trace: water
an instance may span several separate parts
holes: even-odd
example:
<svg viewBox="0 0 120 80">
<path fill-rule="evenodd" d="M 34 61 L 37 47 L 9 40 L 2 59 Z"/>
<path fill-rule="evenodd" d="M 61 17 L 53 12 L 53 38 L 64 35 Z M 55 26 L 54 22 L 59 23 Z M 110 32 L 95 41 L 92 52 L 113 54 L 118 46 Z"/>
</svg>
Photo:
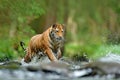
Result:
<svg viewBox="0 0 120 80">
<path fill-rule="evenodd" d="M 120 55 L 109 52 L 105 57 L 99 59 L 100 61 L 107 62 L 113 62 L 120 63 Z"/>
<path fill-rule="evenodd" d="M 56 63 L 52 63 L 48 61 L 48 63 L 45 59 L 43 62 L 39 63 L 34 63 L 34 62 L 29 65 L 26 66 L 25 64 L 24 66 L 18 61 L 13 61 L 5 62 L 0 64 L 0 80 L 107 80 L 105 79 L 114 80 L 119 80 L 120 78 L 120 55 L 110 53 L 103 57 L 98 60 L 94 62 L 84 62 L 78 61 L 75 62 L 69 59 L 70 60 L 65 60 L 65 59 L 60 61 Z M 86 64 L 83 64 L 84 63 Z"/>
</svg>

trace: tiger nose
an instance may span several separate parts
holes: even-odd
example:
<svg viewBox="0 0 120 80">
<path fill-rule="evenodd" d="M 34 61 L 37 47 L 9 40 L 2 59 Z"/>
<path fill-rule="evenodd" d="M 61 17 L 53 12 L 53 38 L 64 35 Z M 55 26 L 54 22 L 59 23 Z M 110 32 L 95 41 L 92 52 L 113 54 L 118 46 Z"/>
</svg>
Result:
<svg viewBox="0 0 120 80">
<path fill-rule="evenodd" d="M 57 39 L 59 40 L 63 40 L 63 37 L 58 37 Z"/>
</svg>

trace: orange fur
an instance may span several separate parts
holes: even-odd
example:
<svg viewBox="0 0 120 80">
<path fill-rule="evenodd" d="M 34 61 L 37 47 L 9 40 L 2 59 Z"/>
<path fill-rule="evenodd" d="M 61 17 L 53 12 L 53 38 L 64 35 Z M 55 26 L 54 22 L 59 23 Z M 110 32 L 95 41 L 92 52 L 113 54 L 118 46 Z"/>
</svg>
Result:
<svg viewBox="0 0 120 80">
<path fill-rule="evenodd" d="M 49 57 L 48 58 L 52 61 L 57 61 L 61 56 L 61 51 L 60 49 L 64 39 L 63 35 L 64 37 L 64 28 L 62 24 L 55 24 L 53 25 L 44 32 L 41 34 L 36 35 L 32 37 L 30 41 L 27 49 L 26 50 L 27 53 L 26 54 L 24 58 L 24 61 L 28 63 L 29 62 L 30 62 L 32 58 L 36 55 L 39 56 L 39 54 L 37 53 L 41 52 L 45 55 Z M 57 56 L 55 55 L 56 53 L 57 55 Z"/>
</svg>

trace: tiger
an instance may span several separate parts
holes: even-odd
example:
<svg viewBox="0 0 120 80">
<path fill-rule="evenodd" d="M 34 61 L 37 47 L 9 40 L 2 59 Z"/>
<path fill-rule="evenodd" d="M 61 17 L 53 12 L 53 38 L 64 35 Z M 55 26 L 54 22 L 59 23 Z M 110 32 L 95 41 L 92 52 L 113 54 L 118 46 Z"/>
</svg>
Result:
<svg viewBox="0 0 120 80">
<path fill-rule="evenodd" d="M 56 23 L 52 25 L 51 25 L 47 30 L 40 34 L 38 34 L 32 37 L 29 42 L 28 45 L 28 46 L 25 50 L 24 45 L 23 41 L 22 43 L 21 41 L 20 44 L 23 49 L 26 53 L 26 55 L 24 57 L 24 62 L 28 63 L 32 61 L 30 60 L 34 59 L 32 58 L 36 56 L 41 57 L 41 55 L 46 56 L 47 56 L 49 60 L 53 62 L 57 61 L 62 57 L 61 52 L 61 47 L 63 46 L 64 40 L 64 36 L 65 28 L 63 24 L 60 24 Z"/>
</svg>

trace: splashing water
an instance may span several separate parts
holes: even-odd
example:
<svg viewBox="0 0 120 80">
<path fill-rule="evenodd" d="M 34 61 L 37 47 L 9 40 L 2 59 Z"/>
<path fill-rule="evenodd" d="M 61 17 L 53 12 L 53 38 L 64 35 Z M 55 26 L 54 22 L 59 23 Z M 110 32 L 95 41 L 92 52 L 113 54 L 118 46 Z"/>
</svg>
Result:
<svg viewBox="0 0 120 80">
<path fill-rule="evenodd" d="M 113 53 L 109 52 L 106 56 L 99 59 L 100 61 L 107 62 L 113 62 L 120 63 L 120 55 Z"/>
</svg>

